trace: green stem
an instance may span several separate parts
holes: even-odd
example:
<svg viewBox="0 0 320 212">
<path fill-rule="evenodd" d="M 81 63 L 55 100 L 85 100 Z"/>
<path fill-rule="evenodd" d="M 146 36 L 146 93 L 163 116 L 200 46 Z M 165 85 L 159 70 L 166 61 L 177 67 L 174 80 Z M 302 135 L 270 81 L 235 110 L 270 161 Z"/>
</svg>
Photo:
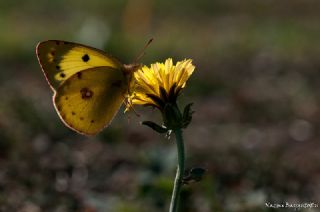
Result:
<svg viewBox="0 0 320 212">
<path fill-rule="evenodd" d="M 173 191 L 171 200 L 169 212 L 176 212 L 178 208 L 178 206 L 180 194 L 184 172 L 185 153 L 184 152 L 184 144 L 183 140 L 182 131 L 181 129 L 178 129 L 174 131 L 176 139 L 178 155 L 178 165 L 175 179 Z"/>
</svg>

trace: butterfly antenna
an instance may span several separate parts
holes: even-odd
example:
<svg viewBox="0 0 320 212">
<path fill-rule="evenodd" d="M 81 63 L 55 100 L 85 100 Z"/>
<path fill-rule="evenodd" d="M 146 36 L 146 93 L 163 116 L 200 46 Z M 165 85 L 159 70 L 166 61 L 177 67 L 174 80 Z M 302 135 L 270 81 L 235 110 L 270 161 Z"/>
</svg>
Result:
<svg viewBox="0 0 320 212">
<path fill-rule="evenodd" d="M 138 55 L 134 61 L 134 65 L 135 64 L 145 55 L 145 51 L 147 47 L 151 44 L 154 39 L 153 38 L 149 39 L 149 40 L 145 45 Z"/>
</svg>

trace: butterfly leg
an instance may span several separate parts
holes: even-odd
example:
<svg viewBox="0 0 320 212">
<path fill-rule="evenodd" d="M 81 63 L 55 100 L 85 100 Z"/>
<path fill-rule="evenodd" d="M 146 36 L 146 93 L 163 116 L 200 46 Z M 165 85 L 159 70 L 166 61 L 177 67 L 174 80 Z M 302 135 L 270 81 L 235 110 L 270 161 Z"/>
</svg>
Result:
<svg viewBox="0 0 320 212">
<path fill-rule="evenodd" d="M 126 107 L 127 108 L 132 109 L 136 116 L 139 117 L 140 117 L 140 113 L 139 115 L 136 110 L 134 108 L 129 96 L 124 96 L 124 103 Z"/>
</svg>

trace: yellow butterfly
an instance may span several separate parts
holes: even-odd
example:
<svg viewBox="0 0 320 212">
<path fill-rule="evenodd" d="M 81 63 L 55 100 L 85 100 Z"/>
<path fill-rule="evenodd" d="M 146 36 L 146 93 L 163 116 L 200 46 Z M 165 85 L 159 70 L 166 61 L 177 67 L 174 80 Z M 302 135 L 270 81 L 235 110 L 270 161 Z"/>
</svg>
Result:
<svg viewBox="0 0 320 212">
<path fill-rule="evenodd" d="M 128 92 L 132 79 L 133 73 L 142 66 L 136 63 L 128 65 L 122 64 L 116 59 L 102 51 L 85 45 L 70 42 L 55 40 L 50 40 L 41 42 L 37 45 L 36 50 L 37 57 L 41 67 L 48 82 L 54 93 L 53 97 L 53 101 L 55 108 L 61 119 L 69 128 L 85 135 L 95 135 L 110 123 L 122 104 Z M 150 40 L 146 46 L 152 41 Z"/>
</svg>

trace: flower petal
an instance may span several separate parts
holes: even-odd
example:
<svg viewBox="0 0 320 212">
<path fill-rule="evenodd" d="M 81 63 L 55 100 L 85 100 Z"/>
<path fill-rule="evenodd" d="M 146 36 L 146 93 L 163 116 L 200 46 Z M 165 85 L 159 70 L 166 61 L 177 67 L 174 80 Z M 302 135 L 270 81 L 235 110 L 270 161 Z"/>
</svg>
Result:
<svg viewBox="0 0 320 212">
<path fill-rule="evenodd" d="M 176 101 L 177 97 L 180 93 L 181 89 L 185 86 L 186 82 L 193 72 L 195 67 L 192 63 L 192 59 L 187 59 L 177 62 L 174 66 L 172 58 L 168 58 L 163 64 L 158 62 L 150 65 L 150 67 L 144 66 L 134 73 L 134 86 L 132 86 L 132 95 L 128 97 L 132 104 L 143 105 L 152 105 L 156 107 L 160 107 L 168 101 Z M 162 89 L 160 92 L 160 88 Z"/>
</svg>

